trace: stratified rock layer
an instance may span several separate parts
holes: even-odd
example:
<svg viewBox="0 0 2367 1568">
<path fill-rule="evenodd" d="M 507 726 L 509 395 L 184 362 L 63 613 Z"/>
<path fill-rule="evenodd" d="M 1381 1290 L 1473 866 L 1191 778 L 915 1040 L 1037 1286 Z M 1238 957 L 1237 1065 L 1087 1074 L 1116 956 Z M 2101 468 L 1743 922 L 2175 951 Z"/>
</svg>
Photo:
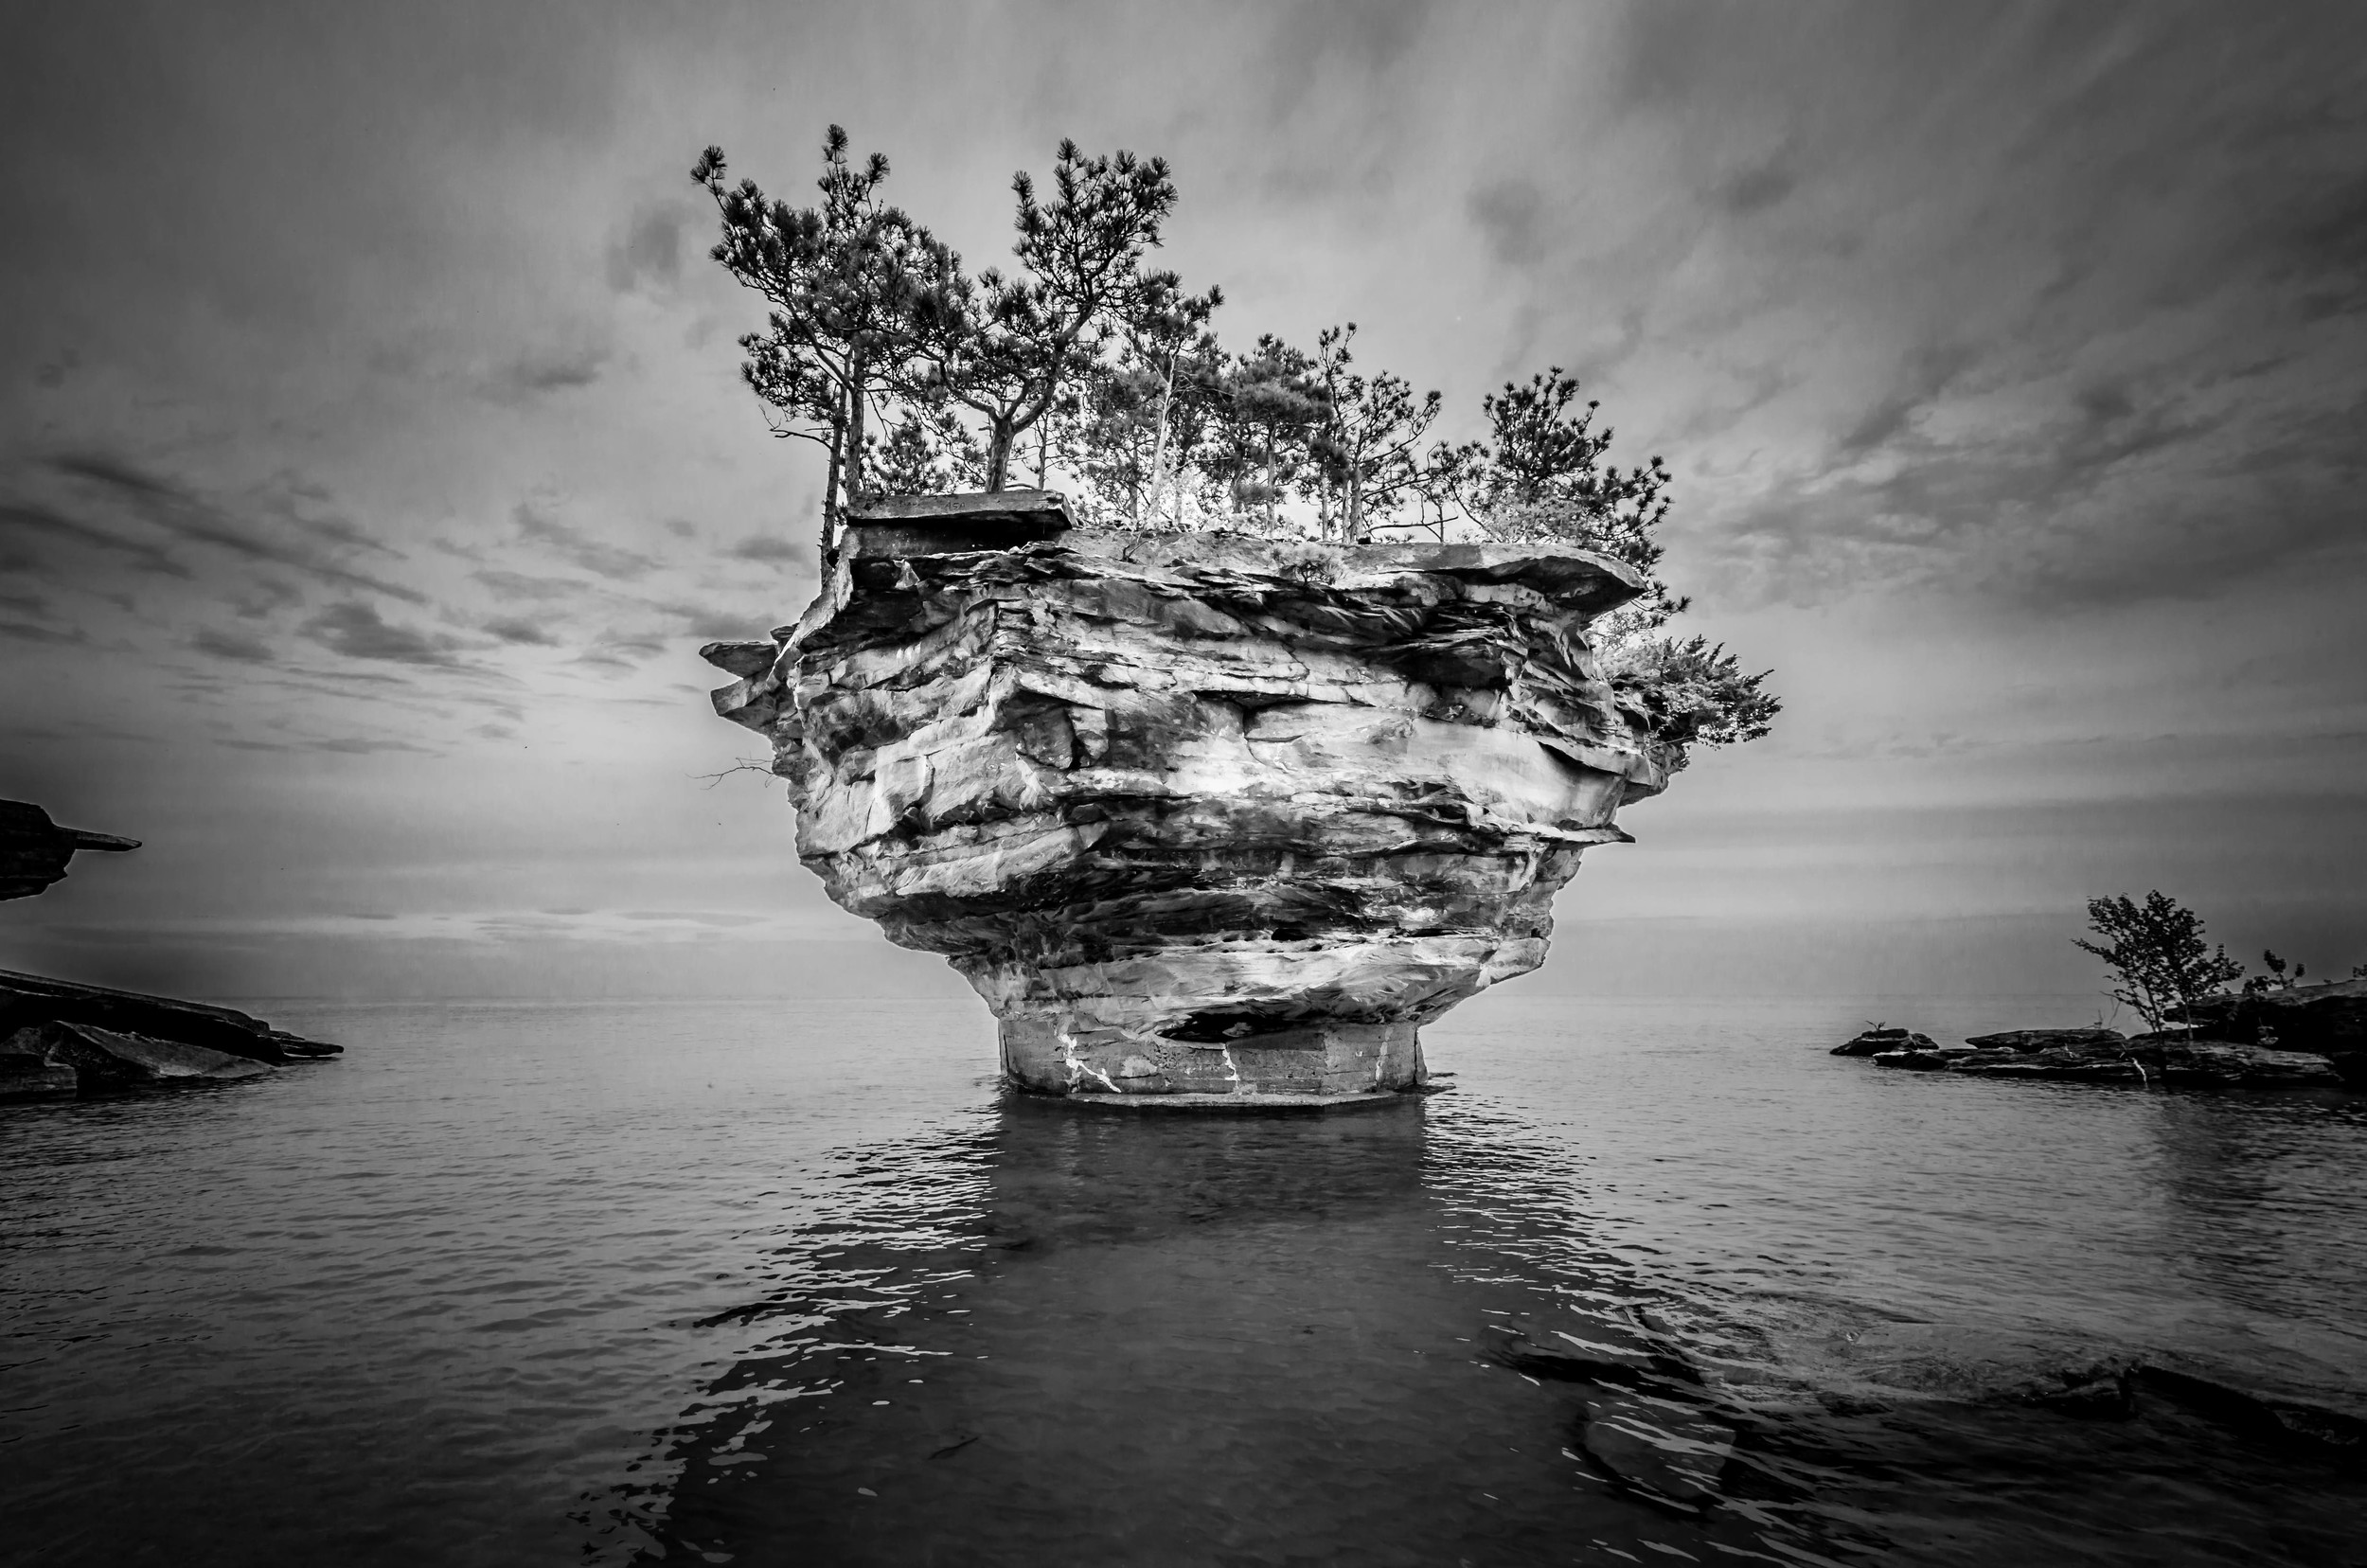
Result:
<svg viewBox="0 0 2367 1568">
<path fill-rule="evenodd" d="M 768 736 L 798 812 L 797 851 L 835 900 L 904 945 L 947 955 L 998 1016 L 1006 1072 L 1025 1088 L 1053 1093 L 1330 1096 L 1415 1086 L 1424 1077 L 1417 1028 L 1490 983 L 1532 970 L 1544 958 L 1554 899 L 1589 846 L 1624 839 L 1614 812 L 1666 782 L 1636 720 L 1593 670 L 1584 628 L 1638 589 L 1631 574 L 1594 556 L 1547 546 L 1319 546 L 1222 535 L 1143 536 L 1038 528 L 1017 548 L 981 548 L 976 526 L 932 527 L 907 521 L 853 527 L 823 595 L 775 643 L 713 644 L 705 656 L 741 679 L 715 694 L 719 712 Z"/>
</svg>

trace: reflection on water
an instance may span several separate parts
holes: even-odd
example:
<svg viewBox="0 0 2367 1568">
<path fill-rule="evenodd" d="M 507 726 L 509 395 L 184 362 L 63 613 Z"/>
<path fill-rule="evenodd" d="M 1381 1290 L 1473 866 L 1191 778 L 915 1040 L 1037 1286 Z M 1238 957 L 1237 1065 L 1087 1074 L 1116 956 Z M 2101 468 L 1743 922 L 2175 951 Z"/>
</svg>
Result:
<svg viewBox="0 0 2367 1568">
<path fill-rule="evenodd" d="M 2319 1403 L 2367 1412 L 2367 1096 L 2180 1094 L 1944 1080 L 1824 1056 L 1868 1010 L 1857 1006 L 1588 1003 L 1491 995 L 1432 1031 L 1432 1060 L 1462 1071 L 1460 1093 L 1322 1116 L 1176 1117 L 1012 1100 L 983 1077 L 994 1046 L 975 1007 L 860 1003 L 265 1009 L 354 1052 L 337 1065 L 180 1096 L 0 1110 L 0 1509 L 11 1551 L 41 1564 L 485 1564 L 731 1560 L 759 1564 L 1462 1562 L 2343 1563 L 2367 1503 L 2357 1450 L 2297 1440 L 2145 1386 L 2132 1419 L 2092 1419 L 2019 1400 L 2056 1371 L 2134 1355 Z M 2053 1016 L 2020 1003 L 1914 1015 L 1942 1035 Z"/>
<path fill-rule="evenodd" d="M 798 1228 L 774 1249 L 769 1289 L 721 1317 L 772 1326 L 770 1337 L 720 1379 L 667 1446 L 667 1484 L 625 1490 L 605 1512 L 664 1558 L 814 1563 L 1391 1563 L 1703 1560 L 1987 1562 L 2043 1540 L 2056 1561 L 2338 1561 L 2367 1493 L 2339 1457 L 2241 1443 L 2180 1407 L 2102 1427 L 2001 1399 L 2039 1367 L 1994 1362 L 2004 1346 L 1914 1337 L 1910 1353 L 1859 1359 L 1854 1395 L 1777 1343 L 1783 1308 L 1686 1288 L 1599 1221 L 1565 1150 L 1497 1106 L 1417 1102 L 1316 1117 L 1211 1117 L 1091 1111 L 1006 1096 L 989 1120 L 849 1158 L 849 1210 Z M 1850 1344 L 1846 1311 L 1813 1327 Z M 1794 1299 L 1791 1324 L 1819 1315 Z"/>
</svg>

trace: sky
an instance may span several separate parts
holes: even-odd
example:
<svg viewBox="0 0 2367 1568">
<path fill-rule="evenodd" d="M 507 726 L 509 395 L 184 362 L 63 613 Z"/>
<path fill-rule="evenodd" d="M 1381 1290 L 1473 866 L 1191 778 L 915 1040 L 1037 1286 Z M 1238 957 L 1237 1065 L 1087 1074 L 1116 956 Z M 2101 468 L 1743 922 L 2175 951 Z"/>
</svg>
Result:
<svg viewBox="0 0 2367 1568">
<path fill-rule="evenodd" d="M 895 951 L 796 865 L 781 786 L 733 765 L 762 743 L 711 715 L 698 645 L 790 622 L 814 593 L 818 473 L 805 444 L 769 439 L 733 344 L 762 313 L 706 257 L 716 219 L 686 171 L 709 142 L 776 194 L 808 192 L 829 123 L 892 160 L 888 194 L 982 267 L 1007 250 L 1011 172 L 1047 169 L 1059 138 L 1167 157 L 1182 193 L 1162 257 L 1193 288 L 1221 285 L 1229 341 L 1356 321 L 1360 363 L 1443 391 L 1453 434 L 1477 434 L 1481 394 L 1553 365 L 1577 373 L 1617 433 L 1614 459 L 1661 454 L 1677 477 L 1664 572 L 1787 704 L 1774 737 L 1701 758 L 1562 895 L 1556 957 L 1523 987 L 1557 992 L 2084 992 L 2100 977 L 2071 945 L 2095 895 L 2169 891 L 2246 957 L 2269 945 L 2331 975 L 2367 959 L 2367 14 L 2351 6 L 1486 5 L 113 5 L 15 7 L 0 99 L 0 793 L 146 845 L 0 909 L 0 965 L 203 996 L 964 994 L 937 959 Z"/>
</svg>

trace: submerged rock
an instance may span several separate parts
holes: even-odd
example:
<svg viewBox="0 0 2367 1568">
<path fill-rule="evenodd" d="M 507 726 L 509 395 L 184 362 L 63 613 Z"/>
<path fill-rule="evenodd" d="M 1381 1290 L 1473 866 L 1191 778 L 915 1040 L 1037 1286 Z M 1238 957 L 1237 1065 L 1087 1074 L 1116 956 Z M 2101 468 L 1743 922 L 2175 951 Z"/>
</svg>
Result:
<svg viewBox="0 0 2367 1568">
<path fill-rule="evenodd" d="M 1717 1497 L 1720 1477 L 1735 1450 L 1737 1429 L 1685 1402 L 1644 1394 L 1623 1394 L 1589 1400 L 1580 1439 L 1586 1452 L 1620 1479 L 1673 1501 L 1694 1504 Z"/>
<path fill-rule="evenodd" d="M 1543 961 L 1556 895 L 1591 846 L 1625 841 L 1616 811 L 1664 787 L 1668 761 L 1593 664 L 1586 625 L 1639 590 L 1626 567 L 1554 544 L 1329 546 L 1213 534 L 1153 536 L 1070 530 L 1058 496 L 919 498 L 856 518 L 820 598 L 776 643 L 711 644 L 703 656 L 739 679 L 714 694 L 718 712 L 769 737 L 798 813 L 797 852 L 837 902 L 906 946 L 945 954 L 998 1017 L 1006 1072 L 1023 1088 L 1056 1094 L 1334 1096 L 1418 1086 L 1425 1077 L 1417 1030 L 1463 999 Z"/>
</svg>

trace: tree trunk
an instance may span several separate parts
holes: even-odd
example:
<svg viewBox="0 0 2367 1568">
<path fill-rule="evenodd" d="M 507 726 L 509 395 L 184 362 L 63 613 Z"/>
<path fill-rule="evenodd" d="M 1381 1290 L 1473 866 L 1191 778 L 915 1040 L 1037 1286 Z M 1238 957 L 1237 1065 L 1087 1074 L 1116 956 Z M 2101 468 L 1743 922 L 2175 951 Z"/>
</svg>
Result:
<svg viewBox="0 0 2367 1568">
<path fill-rule="evenodd" d="M 823 561 L 828 563 L 835 551 L 838 510 L 837 499 L 842 467 L 843 421 L 833 419 L 828 472 L 822 510 L 821 547 Z"/>
<path fill-rule="evenodd" d="M 851 410 L 846 459 L 845 465 L 845 489 L 847 504 L 861 506 L 863 471 L 864 396 L 863 391 L 865 375 L 863 360 L 859 356 L 853 361 L 851 386 L 847 396 Z"/>
<path fill-rule="evenodd" d="M 995 419 L 990 425 L 988 452 L 985 489 L 988 493 L 998 493 L 1006 488 L 1009 460 L 1016 433 L 1004 419 Z"/>
<path fill-rule="evenodd" d="M 1175 370 L 1175 355 L 1168 355 L 1159 409 L 1157 431 L 1148 496 L 1136 508 L 1136 524 L 1142 524 L 1146 510 L 1155 514 L 1164 479 L 1167 439 L 1167 423 L 1171 407 Z"/>
</svg>

